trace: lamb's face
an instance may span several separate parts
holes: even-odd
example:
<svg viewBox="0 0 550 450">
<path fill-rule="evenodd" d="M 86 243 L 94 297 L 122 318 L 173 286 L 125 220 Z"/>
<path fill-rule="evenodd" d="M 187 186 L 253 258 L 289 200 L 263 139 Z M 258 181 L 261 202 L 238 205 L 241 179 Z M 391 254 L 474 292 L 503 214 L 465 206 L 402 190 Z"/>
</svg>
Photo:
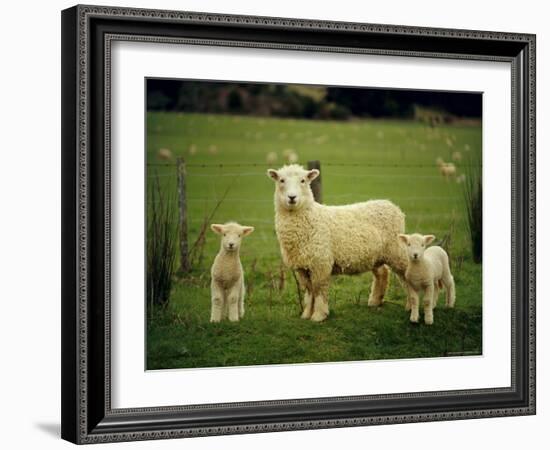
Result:
<svg viewBox="0 0 550 450">
<path fill-rule="evenodd" d="M 231 222 L 224 224 L 212 224 L 211 229 L 222 237 L 221 244 L 223 249 L 229 252 L 235 252 L 239 250 L 242 238 L 250 234 L 254 231 L 254 227 L 248 226 L 242 226 L 237 223 Z"/>
<path fill-rule="evenodd" d="M 313 201 L 313 195 L 311 191 L 310 184 L 319 174 L 318 169 L 306 170 L 301 166 L 293 164 L 282 168 L 278 170 L 268 169 L 268 176 L 274 180 L 276 185 L 276 200 L 279 205 L 290 211 L 299 209 Z"/>
<path fill-rule="evenodd" d="M 426 247 L 435 239 L 435 235 L 426 235 L 426 236 L 418 234 L 407 235 L 403 234 L 399 234 L 399 238 L 403 243 L 407 245 L 407 249 L 409 260 L 412 262 L 420 261 L 423 258 Z"/>
</svg>

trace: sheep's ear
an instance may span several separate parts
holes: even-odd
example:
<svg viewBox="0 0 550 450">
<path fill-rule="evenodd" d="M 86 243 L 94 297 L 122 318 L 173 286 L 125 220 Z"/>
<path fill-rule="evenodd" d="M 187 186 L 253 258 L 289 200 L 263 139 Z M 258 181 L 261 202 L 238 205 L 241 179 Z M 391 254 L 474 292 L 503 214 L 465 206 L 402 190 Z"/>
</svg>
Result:
<svg viewBox="0 0 550 450">
<path fill-rule="evenodd" d="M 318 169 L 312 169 L 307 172 L 307 177 L 309 181 L 312 181 L 319 176 L 320 173 Z"/>
<path fill-rule="evenodd" d="M 213 231 L 217 234 L 223 234 L 223 225 L 219 224 L 212 224 L 211 227 L 212 231 Z"/>
<path fill-rule="evenodd" d="M 408 244 L 409 240 L 408 241 L 408 236 L 405 234 L 399 234 L 398 237 L 403 243 Z"/>
<path fill-rule="evenodd" d="M 279 179 L 279 175 L 277 171 L 277 170 L 272 169 L 268 169 L 267 174 L 269 177 L 276 181 Z"/>
<path fill-rule="evenodd" d="M 242 229 L 243 236 L 247 236 L 251 234 L 254 230 L 254 227 L 250 226 L 243 226 Z"/>
<path fill-rule="evenodd" d="M 427 235 L 425 236 L 424 237 L 424 241 L 425 245 L 429 245 L 431 243 L 435 240 L 435 236 L 433 235 Z"/>
</svg>

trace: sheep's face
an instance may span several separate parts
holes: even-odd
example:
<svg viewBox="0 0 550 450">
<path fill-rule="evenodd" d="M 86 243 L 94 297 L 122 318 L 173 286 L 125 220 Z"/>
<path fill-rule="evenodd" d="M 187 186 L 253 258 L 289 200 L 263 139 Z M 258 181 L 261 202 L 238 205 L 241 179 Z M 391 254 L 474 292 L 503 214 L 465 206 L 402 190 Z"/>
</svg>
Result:
<svg viewBox="0 0 550 450">
<path fill-rule="evenodd" d="M 403 234 L 399 234 L 399 240 L 407 246 L 408 256 L 410 261 L 414 262 L 422 260 L 426 247 L 435 240 L 435 235 L 425 235 L 415 234 L 409 235 Z"/>
<path fill-rule="evenodd" d="M 242 238 L 250 234 L 254 231 L 254 227 L 248 226 L 242 226 L 237 223 L 230 222 L 225 224 L 212 224 L 211 228 L 213 231 L 221 236 L 221 245 L 224 250 L 228 252 L 237 252 L 240 248 Z"/>
<path fill-rule="evenodd" d="M 278 170 L 269 169 L 267 175 L 274 180 L 276 185 L 276 200 L 279 205 L 290 211 L 299 209 L 313 201 L 313 195 L 311 191 L 310 184 L 319 174 L 318 169 L 306 170 L 300 165 L 293 164 L 285 166 Z"/>
</svg>

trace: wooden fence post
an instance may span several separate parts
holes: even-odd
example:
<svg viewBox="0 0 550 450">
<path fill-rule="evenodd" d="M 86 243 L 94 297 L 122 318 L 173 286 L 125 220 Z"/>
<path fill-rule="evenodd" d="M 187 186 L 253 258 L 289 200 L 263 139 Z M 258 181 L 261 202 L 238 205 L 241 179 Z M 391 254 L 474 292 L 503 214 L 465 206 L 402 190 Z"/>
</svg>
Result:
<svg viewBox="0 0 550 450">
<path fill-rule="evenodd" d="M 320 173 L 318 177 L 312 181 L 311 186 L 312 191 L 315 201 L 322 204 L 322 190 L 321 169 L 321 165 L 319 160 L 307 161 L 307 167 L 309 170 L 313 169 L 317 169 Z"/>
<path fill-rule="evenodd" d="M 185 162 L 180 156 L 177 160 L 178 199 L 179 213 L 179 224 L 180 270 L 183 274 L 189 272 L 191 268 L 189 258 L 188 236 L 187 217 L 186 186 L 186 175 Z"/>
</svg>

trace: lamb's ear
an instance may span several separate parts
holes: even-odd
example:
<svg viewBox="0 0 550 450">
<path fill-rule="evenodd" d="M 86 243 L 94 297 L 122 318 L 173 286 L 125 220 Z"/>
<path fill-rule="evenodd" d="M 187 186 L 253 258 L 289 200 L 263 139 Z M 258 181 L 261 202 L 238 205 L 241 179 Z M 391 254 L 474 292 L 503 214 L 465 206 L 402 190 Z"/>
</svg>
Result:
<svg viewBox="0 0 550 450">
<path fill-rule="evenodd" d="M 267 174 L 269 177 L 276 181 L 279 179 L 279 175 L 277 171 L 277 170 L 272 169 L 268 169 Z"/>
<path fill-rule="evenodd" d="M 217 234 L 223 234 L 223 225 L 219 224 L 212 224 L 211 227 L 212 231 L 213 231 Z"/>
<path fill-rule="evenodd" d="M 310 182 L 312 181 L 319 176 L 320 173 L 318 169 L 312 169 L 307 172 L 307 177 Z"/>
<path fill-rule="evenodd" d="M 404 234 L 399 234 L 398 236 L 399 240 L 406 244 L 408 244 L 409 240 L 408 239 L 408 235 Z"/>
<path fill-rule="evenodd" d="M 243 226 L 242 229 L 243 236 L 247 236 L 251 234 L 254 230 L 254 227 L 250 226 Z"/>
<path fill-rule="evenodd" d="M 424 237 L 424 241 L 425 245 L 429 245 L 431 243 L 435 240 L 435 236 L 433 235 L 425 235 Z"/>
</svg>

